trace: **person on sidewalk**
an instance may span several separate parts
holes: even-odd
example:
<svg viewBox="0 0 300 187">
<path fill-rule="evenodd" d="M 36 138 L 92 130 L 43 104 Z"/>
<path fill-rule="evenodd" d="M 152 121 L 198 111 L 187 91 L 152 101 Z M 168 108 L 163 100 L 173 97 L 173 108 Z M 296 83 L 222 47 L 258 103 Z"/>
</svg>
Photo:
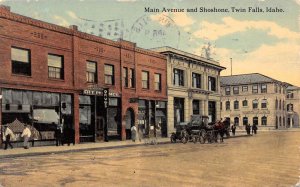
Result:
<svg viewBox="0 0 300 187">
<path fill-rule="evenodd" d="M 134 143 L 136 139 L 136 137 L 137 129 L 135 125 L 134 124 L 131 128 L 131 138 Z"/>
<path fill-rule="evenodd" d="M 252 128 L 252 134 L 255 133 L 253 134 L 257 134 L 257 128 L 258 130 L 257 125 L 253 125 Z"/>
<path fill-rule="evenodd" d="M 21 135 L 21 138 L 22 136 L 24 140 L 23 147 L 24 145 L 24 149 L 29 149 L 29 145 L 28 143 L 29 139 L 31 136 L 31 132 L 27 124 L 25 124 L 24 127 L 25 127 Z"/>
<path fill-rule="evenodd" d="M 143 133 L 144 129 L 144 126 L 141 124 L 139 124 L 138 127 L 138 133 L 139 141 L 141 142 L 143 138 L 143 134 L 145 133 Z"/>
<path fill-rule="evenodd" d="M 231 127 L 231 129 L 233 136 L 235 136 L 236 128 L 237 127 L 233 124 Z"/>
<path fill-rule="evenodd" d="M 57 125 L 54 136 L 55 136 L 56 142 L 56 146 L 58 146 L 63 145 L 62 140 L 63 132 L 62 134 L 63 130 L 62 132 L 62 126 L 61 125 Z"/>
<path fill-rule="evenodd" d="M 8 146 L 8 144 L 11 148 L 12 150 L 13 148 L 13 147 L 10 141 L 15 139 L 15 136 L 11 129 L 6 125 L 4 125 L 4 132 L 3 136 L 4 134 L 3 140 L 5 141 L 5 145 L 4 150 L 6 150 Z"/>
</svg>

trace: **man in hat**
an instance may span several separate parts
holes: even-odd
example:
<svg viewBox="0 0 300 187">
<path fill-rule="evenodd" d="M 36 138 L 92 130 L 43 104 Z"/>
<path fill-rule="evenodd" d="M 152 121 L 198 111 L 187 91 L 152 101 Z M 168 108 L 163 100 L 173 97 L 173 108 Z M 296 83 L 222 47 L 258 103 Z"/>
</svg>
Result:
<svg viewBox="0 0 300 187">
<path fill-rule="evenodd" d="M 4 150 L 6 150 L 8 146 L 8 144 L 11 148 L 12 150 L 13 148 L 13 147 L 10 141 L 16 138 L 15 137 L 15 136 L 11 129 L 6 125 L 4 125 L 4 132 L 3 136 L 4 134 L 3 140 L 5 141 L 5 145 Z"/>
<path fill-rule="evenodd" d="M 28 149 L 29 147 L 28 142 L 31 135 L 31 132 L 27 124 L 24 125 L 25 127 L 21 135 L 22 138 L 23 136 L 24 140 L 24 146 L 23 144 L 24 148 L 24 149 Z"/>
</svg>

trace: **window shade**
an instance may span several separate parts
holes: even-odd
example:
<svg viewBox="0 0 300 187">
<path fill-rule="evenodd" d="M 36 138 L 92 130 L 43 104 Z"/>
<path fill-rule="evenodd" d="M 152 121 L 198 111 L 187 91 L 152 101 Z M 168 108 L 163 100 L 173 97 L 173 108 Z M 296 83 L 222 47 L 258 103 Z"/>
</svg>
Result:
<svg viewBox="0 0 300 187">
<path fill-rule="evenodd" d="M 12 59 L 13 61 L 17 61 L 27 63 L 29 63 L 29 51 L 15 48 L 11 48 L 11 53 Z"/>
<path fill-rule="evenodd" d="M 48 66 L 59 68 L 62 68 L 62 57 L 58 56 L 50 55 L 48 55 Z"/>
</svg>

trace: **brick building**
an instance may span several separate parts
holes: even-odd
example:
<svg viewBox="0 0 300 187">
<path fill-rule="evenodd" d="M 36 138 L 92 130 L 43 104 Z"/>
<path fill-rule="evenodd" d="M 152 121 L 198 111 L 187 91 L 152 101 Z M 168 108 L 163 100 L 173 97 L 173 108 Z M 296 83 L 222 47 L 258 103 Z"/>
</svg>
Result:
<svg viewBox="0 0 300 187">
<path fill-rule="evenodd" d="M 16 120 L 32 125 L 39 135 L 36 139 L 41 140 L 53 139 L 55 130 L 59 125 L 63 125 L 64 129 L 73 129 L 75 133 L 75 139 L 77 143 L 87 141 L 101 141 L 114 138 L 123 140 L 130 138 L 130 129 L 132 125 L 140 125 L 146 135 L 153 126 L 161 136 L 166 136 L 166 103 L 167 99 L 166 82 L 166 58 L 158 53 L 139 48 L 133 43 L 123 40 L 113 41 L 91 35 L 78 31 L 76 26 L 63 27 L 22 16 L 11 12 L 9 7 L 0 6 L 0 91 L 2 106 L 0 110 L 0 125 L 9 124 Z"/>
</svg>

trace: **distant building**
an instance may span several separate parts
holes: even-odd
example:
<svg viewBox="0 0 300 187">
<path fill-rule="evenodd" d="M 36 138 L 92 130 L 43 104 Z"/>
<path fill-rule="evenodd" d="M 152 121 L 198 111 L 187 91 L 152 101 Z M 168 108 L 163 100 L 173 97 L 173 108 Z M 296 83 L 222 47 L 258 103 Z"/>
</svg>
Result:
<svg viewBox="0 0 300 187">
<path fill-rule="evenodd" d="M 289 86 L 287 89 L 286 101 L 287 117 L 287 127 L 291 128 L 295 127 L 299 127 L 299 123 L 300 105 L 300 87 L 293 86 Z"/>
<path fill-rule="evenodd" d="M 286 96 L 286 90 L 287 84 L 282 82 L 258 73 L 254 73 L 250 74 L 245 74 L 229 76 L 221 76 L 221 91 L 222 95 L 221 100 L 221 114 L 222 118 L 229 118 L 232 124 L 239 126 L 248 124 L 252 125 L 255 124 L 259 126 L 259 129 L 270 129 L 285 128 L 287 116 L 285 108 L 286 102 L 285 100 Z"/>
<path fill-rule="evenodd" d="M 204 115 L 209 117 L 209 121 L 213 122 L 220 119 L 220 72 L 226 68 L 220 66 L 219 62 L 211 60 L 169 47 L 155 48 L 153 50 L 167 56 L 167 81 L 168 103 L 168 126 L 169 132 L 174 131 L 174 126 L 180 122 L 189 121 L 192 114 L 193 115 Z"/>
</svg>

